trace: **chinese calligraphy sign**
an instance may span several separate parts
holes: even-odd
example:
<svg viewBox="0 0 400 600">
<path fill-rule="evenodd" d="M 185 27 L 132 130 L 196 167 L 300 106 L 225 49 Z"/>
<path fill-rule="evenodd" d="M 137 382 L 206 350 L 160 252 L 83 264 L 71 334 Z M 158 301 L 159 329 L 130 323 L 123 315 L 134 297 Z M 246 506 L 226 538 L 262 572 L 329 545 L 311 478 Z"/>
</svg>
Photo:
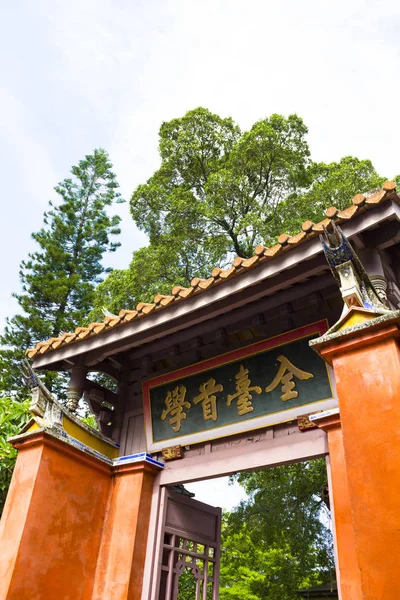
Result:
<svg viewBox="0 0 400 600">
<path fill-rule="evenodd" d="M 235 375 L 236 383 L 236 393 L 227 396 L 227 406 L 231 405 L 232 400 L 237 399 L 237 407 L 239 416 L 243 415 L 254 410 L 253 406 L 251 402 L 252 398 L 250 391 L 253 391 L 259 395 L 263 390 L 258 386 L 252 386 L 248 377 L 249 371 L 240 364 L 239 372 Z"/>
<path fill-rule="evenodd" d="M 309 340 L 324 332 L 326 325 L 322 322 L 293 331 L 273 339 L 263 341 L 192 366 L 148 381 L 143 385 L 148 450 L 156 450 L 166 446 L 166 442 L 184 445 L 218 437 L 222 437 L 280 422 L 296 419 L 306 405 L 311 412 L 310 405 L 318 403 L 315 410 L 326 407 L 323 402 L 332 401 L 332 393 L 327 368 L 324 362 L 308 345 Z"/>
<path fill-rule="evenodd" d="M 214 394 L 217 392 L 223 392 L 223 386 L 216 383 L 215 379 L 211 378 L 206 382 L 201 384 L 199 390 L 200 388 L 200 393 L 193 400 L 194 404 L 202 403 L 203 415 L 204 420 L 210 420 L 217 421 L 217 416 L 216 397 Z"/>
<path fill-rule="evenodd" d="M 181 427 L 181 421 L 186 418 L 186 413 L 184 412 L 184 408 L 190 409 L 191 405 L 188 401 L 185 400 L 186 388 L 182 385 L 180 386 L 176 386 L 172 391 L 168 391 L 166 396 L 165 403 L 166 407 L 161 414 L 161 420 L 165 420 L 169 414 L 168 420 L 173 430 L 176 432 L 180 431 Z"/>
<path fill-rule="evenodd" d="M 278 372 L 272 383 L 266 387 L 265 391 L 270 392 L 274 390 L 280 382 L 282 385 L 282 391 L 281 400 L 286 401 L 298 397 L 298 392 L 294 390 L 295 386 L 295 382 L 293 380 L 293 376 L 295 376 L 301 380 L 311 379 L 314 375 L 296 368 L 285 356 L 281 355 L 276 358 L 280 365 Z"/>
</svg>

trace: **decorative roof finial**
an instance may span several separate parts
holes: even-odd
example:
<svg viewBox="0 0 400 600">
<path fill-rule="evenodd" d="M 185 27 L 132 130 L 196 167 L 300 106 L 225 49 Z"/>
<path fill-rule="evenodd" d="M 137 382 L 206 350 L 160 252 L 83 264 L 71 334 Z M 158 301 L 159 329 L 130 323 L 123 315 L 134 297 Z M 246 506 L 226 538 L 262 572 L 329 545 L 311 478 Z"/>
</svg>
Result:
<svg viewBox="0 0 400 600">
<path fill-rule="evenodd" d="M 327 261 L 335 278 L 338 282 L 344 303 L 344 313 L 351 307 L 358 307 L 363 308 L 378 314 L 382 314 L 389 311 L 388 307 L 383 304 L 379 296 L 363 266 L 359 258 L 341 229 L 332 222 L 331 224 L 332 230 L 330 233 L 324 226 L 324 235 L 320 235 L 320 239 L 322 244 Z"/>
</svg>

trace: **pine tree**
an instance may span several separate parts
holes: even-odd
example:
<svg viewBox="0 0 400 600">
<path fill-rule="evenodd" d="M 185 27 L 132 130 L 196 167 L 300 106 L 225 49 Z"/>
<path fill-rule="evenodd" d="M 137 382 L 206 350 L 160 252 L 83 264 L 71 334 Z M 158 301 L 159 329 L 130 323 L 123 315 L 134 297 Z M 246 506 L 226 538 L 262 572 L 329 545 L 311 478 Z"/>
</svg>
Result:
<svg viewBox="0 0 400 600">
<path fill-rule="evenodd" d="M 38 247 L 20 267 L 21 293 L 15 294 L 22 312 L 7 320 L 5 329 L 0 338 L 0 394 L 4 396 L 12 394 L 21 396 L 20 364 L 26 350 L 40 341 L 59 336 L 61 332 L 73 330 L 77 325 L 84 323 L 92 306 L 94 290 L 105 272 L 101 262 L 104 253 L 115 251 L 120 244 L 109 239 L 119 233 L 120 216 L 109 216 L 108 209 L 115 202 L 123 201 L 117 191 L 118 185 L 107 153 L 101 149 L 97 149 L 71 168 L 72 177 L 65 179 L 54 188 L 59 197 L 59 202 L 49 201 L 50 209 L 44 213 L 44 227 L 32 235 Z M 48 374 L 45 383 L 51 387 L 55 376 Z"/>
</svg>

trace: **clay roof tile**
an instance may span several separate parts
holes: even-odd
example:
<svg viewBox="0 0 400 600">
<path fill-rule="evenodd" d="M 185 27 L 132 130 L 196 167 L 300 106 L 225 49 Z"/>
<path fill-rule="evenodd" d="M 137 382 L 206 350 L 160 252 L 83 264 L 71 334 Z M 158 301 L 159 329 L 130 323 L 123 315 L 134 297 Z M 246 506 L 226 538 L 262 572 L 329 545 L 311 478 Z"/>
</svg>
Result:
<svg viewBox="0 0 400 600">
<path fill-rule="evenodd" d="M 312 231 L 312 228 L 314 224 L 313 222 L 308 220 L 309 221 L 305 221 L 302 225 L 302 231 L 306 233 L 308 233 Z"/>
<path fill-rule="evenodd" d="M 154 303 L 147 303 L 142 306 L 142 313 L 144 313 L 146 315 L 151 313 L 155 310 L 156 306 L 156 304 Z"/>
<path fill-rule="evenodd" d="M 165 307 L 172 303 L 175 299 L 175 297 L 173 296 L 164 296 L 162 300 L 160 302 L 161 305 Z"/>
<path fill-rule="evenodd" d="M 384 191 L 389 192 L 396 190 L 396 182 L 394 181 L 386 181 L 382 186 Z"/>
<path fill-rule="evenodd" d="M 106 324 L 104 323 L 94 323 L 93 332 L 96 334 L 100 333 L 106 329 Z"/>
<path fill-rule="evenodd" d="M 61 338 L 57 338 L 52 344 L 52 349 L 56 349 L 60 347 L 63 343 L 63 340 Z"/>
<path fill-rule="evenodd" d="M 30 349 L 26 350 L 25 354 L 29 359 L 34 358 L 34 357 L 37 353 L 38 352 L 36 348 L 32 349 Z"/>
<path fill-rule="evenodd" d="M 212 277 L 211 277 L 207 279 L 201 279 L 198 284 L 198 287 L 203 290 L 205 290 L 209 288 L 214 282 L 214 278 Z"/>
<path fill-rule="evenodd" d="M 221 268 L 217 267 L 215 267 L 212 272 L 212 276 L 215 278 L 218 278 L 222 270 Z"/>
<path fill-rule="evenodd" d="M 77 329 L 76 327 L 75 333 L 78 335 L 79 339 L 83 339 L 90 335 L 91 331 L 89 328 L 90 327 L 78 327 Z"/>
<path fill-rule="evenodd" d="M 322 232 L 323 230 L 323 226 L 327 227 L 330 222 L 330 219 L 327 218 L 322 221 L 318 223 L 313 226 L 313 231 L 316 232 Z"/>
<path fill-rule="evenodd" d="M 331 206 L 325 210 L 325 214 L 327 218 L 332 219 L 337 216 L 338 210 L 336 207 Z"/>
<path fill-rule="evenodd" d="M 121 317 L 118 316 L 113 318 L 107 323 L 109 327 L 114 327 L 119 324 L 120 324 L 122 320 Z"/>
<path fill-rule="evenodd" d="M 181 298 L 185 298 L 189 297 L 193 292 L 194 294 L 194 289 L 193 287 L 185 288 L 182 287 L 179 291 L 179 295 Z"/>
<path fill-rule="evenodd" d="M 49 349 L 50 345 L 51 344 L 42 344 L 38 351 L 40 355 L 44 353 Z"/>
<path fill-rule="evenodd" d="M 172 295 L 175 296 L 179 296 L 180 291 L 185 288 L 181 287 L 183 286 L 177 286 L 179 285 L 175 286 L 174 286 L 172 290 Z"/>
<path fill-rule="evenodd" d="M 278 236 L 278 243 L 283 246 L 287 244 L 290 236 L 288 234 L 284 233 L 283 233 Z"/>
<path fill-rule="evenodd" d="M 262 244 L 260 244 L 256 246 L 255 250 L 255 254 L 259 256 L 263 254 L 266 249 L 266 247 Z"/>
<path fill-rule="evenodd" d="M 366 197 L 366 196 L 362 194 L 358 194 L 354 196 L 352 200 L 353 204 L 357 206 L 361 206 L 365 203 Z"/>
<path fill-rule="evenodd" d="M 383 190 L 378 192 L 366 198 L 366 204 L 370 205 L 373 204 L 379 204 L 386 195 L 386 191 Z"/>
<path fill-rule="evenodd" d="M 306 232 L 303 231 L 291 237 L 288 240 L 288 244 L 293 245 L 297 244 L 304 240 L 307 236 Z"/>
<path fill-rule="evenodd" d="M 277 244 L 273 246 L 268 248 L 264 251 L 264 255 L 269 257 L 273 257 L 279 252 L 282 250 L 282 246 L 281 244 Z"/>
<path fill-rule="evenodd" d="M 246 268 L 250 268 L 254 266 L 260 259 L 261 258 L 257 255 L 253 255 L 253 256 L 249 258 L 242 261 L 242 267 Z"/>
<path fill-rule="evenodd" d="M 138 311 L 136 310 L 131 310 L 129 311 L 125 311 L 124 320 L 126 322 L 130 322 L 135 319 L 138 315 Z"/>
<path fill-rule="evenodd" d="M 351 219 L 356 213 L 359 209 L 360 208 L 356 205 L 354 204 L 345 209 L 338 212 L 337 214 L 338 218 L 343 219 Z"/>
<path fill-rule="evenodd" d="M 225 279 L 229 278 L 231 276 L 235 273 L 236 269 L 233 267 L 231 267 L 231 268 L 223 270 L 220 271 L 219 276 L 220 278 Z"/>
<path fill-rule="evenodd" d="M 66 334 L 63 340 L 63 341 L 67 344 L 71 343 L 75 338 L 76 340 L 77 334 L 75 333 L 70 333 Z"/>
</svg>

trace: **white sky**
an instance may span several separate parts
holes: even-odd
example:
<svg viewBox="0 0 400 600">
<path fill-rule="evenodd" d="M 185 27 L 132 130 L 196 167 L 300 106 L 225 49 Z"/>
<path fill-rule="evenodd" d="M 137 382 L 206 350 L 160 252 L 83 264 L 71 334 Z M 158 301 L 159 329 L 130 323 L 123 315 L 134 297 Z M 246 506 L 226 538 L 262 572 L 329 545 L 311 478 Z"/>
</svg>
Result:
<svg viewBox="0 0 400 600">
<path fill-rule="evenodd" d="M 193 107 L 204 106 L 223 116 L 231 116 L 244 128 L 272 113 L 298 113 L 309 127 L 309 143 L 314 160 L 334 161 L 348 154 L 371 159 L 380 173 L 390 178 L 400 172 L 398 155 L 400 70 L 400 3 L 395 0 L 303 0 L 246 0 L 68 0 L 16 0 L 1 3 L 0 34 L 0 161 L 2 177 L 0 254 L 1 258 L 0 323 L 17 308 L 10 294 L 18 289 L 18 265 L 34 247 L 29 234 L 39 229 L 48 200 L 55 197 L 52 189 L 84 155 L 101 146 L 109 151 L 124 196 L 128 199 L 136 185 L 146 180 L 158 166 L 157 137 L 161 121 L 181 116 Z M 133 249 L 145 244 L 145 237 L 135 229 L 126 204 L 121 209 L 123 220 L 122 246 L 109 263 L 117 267 L 127 267 Z"/>
</svg>

